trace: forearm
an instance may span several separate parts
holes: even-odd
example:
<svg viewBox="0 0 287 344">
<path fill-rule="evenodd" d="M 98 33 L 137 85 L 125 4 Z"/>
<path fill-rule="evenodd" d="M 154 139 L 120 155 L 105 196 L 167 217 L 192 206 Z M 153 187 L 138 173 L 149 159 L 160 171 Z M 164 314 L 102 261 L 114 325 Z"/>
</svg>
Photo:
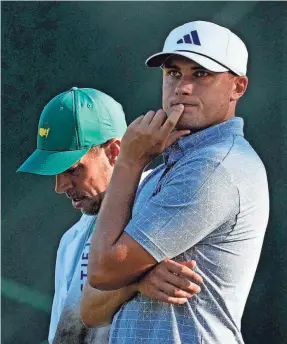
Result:
<svg viewBox="0 0 287 344">
<path fill-rule="evenodd" d="M 114 169 L 110 184 L 109 186 L 99 213 L 96 226 L 96 231 L 94 237 L 94 246 L 99 250 L 103 251 L 112 247 L 124 230 L 131 216 L 132 208 L 136 192 L 143 169 L 135 165 L 129 165 L 119 162 L 117 162 Z"/>
<path fill-rule="evenodd" d="M 105 273 L 107 274 L 110 266 L 111 272 L 115 267 L 115 261 L 119 261 L 117 255 L 119 250 L 116 244 L 130 219 L 135 196 L 138 185 L 143 170 L 144 169 L 135 165 L 128 165 L 118 162 L 115 166 L 113 174 L 98 216 L 95 230 L 93 234 L 90 251 L 89 262 L 89 276 L 96 274 L 99 276 L 102 266 L 105 266 Z"/>
<path fill-rule="evenodd" d="M 86 327 L 102 327 L 111 324 L 113 318 L 115 314 L 122 305 L 124 303 L 130 299 L 136 294 L 137 290 L 137 284 L 132 284 L 117 290 L 109 291 L 101 291 L 93 288 L 86 282 L 84 287 L 82 296 L 81 301 L 81 316 L 82 320 Z"/>
</svg>

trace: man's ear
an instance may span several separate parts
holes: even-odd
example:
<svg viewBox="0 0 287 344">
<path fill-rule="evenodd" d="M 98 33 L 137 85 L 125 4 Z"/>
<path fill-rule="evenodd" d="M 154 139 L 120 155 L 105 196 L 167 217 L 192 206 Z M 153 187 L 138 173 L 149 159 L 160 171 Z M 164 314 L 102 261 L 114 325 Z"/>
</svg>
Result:
<svg viewBox="0 0 287 344">
<path fill-rule="evenodd" d="M 242 97 L 246 90 L 248 85 L 248 77 L 246 76 L 236 76 L 234 79 L 233 89 L 230 100 L 237 101 Z"/>
<path fill-rule="evenodd" d="M 102 148 L 104 148 L 106 155 L 109 161 L 111 166 L 114 166 L 115 164 L 120 151 L 121 139 L 112 139 L 102 145 Z"/>
</svg>

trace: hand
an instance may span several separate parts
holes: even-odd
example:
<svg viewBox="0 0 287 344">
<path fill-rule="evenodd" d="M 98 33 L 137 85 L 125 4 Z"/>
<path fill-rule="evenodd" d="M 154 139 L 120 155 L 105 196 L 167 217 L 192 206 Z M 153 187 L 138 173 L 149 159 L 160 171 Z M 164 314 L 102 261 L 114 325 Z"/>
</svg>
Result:
<svg viewBox="0 0 287 344">
<path fill-rule="evenodd" d="M 199 284 L 202 284 L 202 277 L 192 270 L 197 266 L 195 261 L 180 262 L 180 263 L 167 259 L 157 265 L 139 282 L 137 288 L 140 293 L 153 299 L 172 304 L 183 304 L 188 301 L 186 300 L 201 291 Z"/>
<path fill-rule="evenodd" d="M 154 158 L 165 150 L 169 146 L 181 137 L 190 133 L 190 130 L 179 130 L 173 131 L 184 110 L 184 106 L 181 104 L 173 108 L 171 114 L 167 117 L 166 113 L 162 110 L 159 110 L 155 113 L 154 111 L 150 111 L 144 116 L 138 118 L 130 124 L 122 140 L 120 152 L 118 159 L 122 162 L 143 167 L 144 167 Z"/>
</svg>

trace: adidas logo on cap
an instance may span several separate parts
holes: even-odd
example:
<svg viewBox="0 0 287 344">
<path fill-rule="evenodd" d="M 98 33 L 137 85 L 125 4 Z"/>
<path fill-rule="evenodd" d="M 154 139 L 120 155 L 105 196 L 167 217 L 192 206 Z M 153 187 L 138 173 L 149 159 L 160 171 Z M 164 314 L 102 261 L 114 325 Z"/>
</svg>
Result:
<svg viewBox="0 0 287 344">
<path fill-rule="evenodd" d="M 201 45 L 199 38 L 198 33 L 195 29 L 194 31 L 191 31 L 190 34 L 187 34 L 182 37 L 184 38 L 179 39 L 177 42 L 177 44 L 187 43 L 190 44 Z"/>
</svg>

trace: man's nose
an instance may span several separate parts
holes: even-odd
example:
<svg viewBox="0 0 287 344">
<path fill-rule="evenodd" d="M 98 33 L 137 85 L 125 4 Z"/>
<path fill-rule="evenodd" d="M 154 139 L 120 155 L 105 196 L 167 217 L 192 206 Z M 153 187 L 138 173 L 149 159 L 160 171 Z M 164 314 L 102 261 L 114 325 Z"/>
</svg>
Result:
<svg viewBox="0 0 287 344">
<path fill-rule="evenodd" d="M 62 173 L 57 175 L 56 174 L 55 191 L 56 193 L 60 194 L 64 193 L 69 189 L 73 186 L 72 185 L 70 177 L 65 173 Z"/>
<path fill-rule="evenodd" d="M 182 77 L 179 81 L 176 88 L 176 95 L 183 96 L 191 96 L 192 94 L 193 89 L 193 85 L 190 80 L 186 79 L 187 78 Z"/>
</svg>

